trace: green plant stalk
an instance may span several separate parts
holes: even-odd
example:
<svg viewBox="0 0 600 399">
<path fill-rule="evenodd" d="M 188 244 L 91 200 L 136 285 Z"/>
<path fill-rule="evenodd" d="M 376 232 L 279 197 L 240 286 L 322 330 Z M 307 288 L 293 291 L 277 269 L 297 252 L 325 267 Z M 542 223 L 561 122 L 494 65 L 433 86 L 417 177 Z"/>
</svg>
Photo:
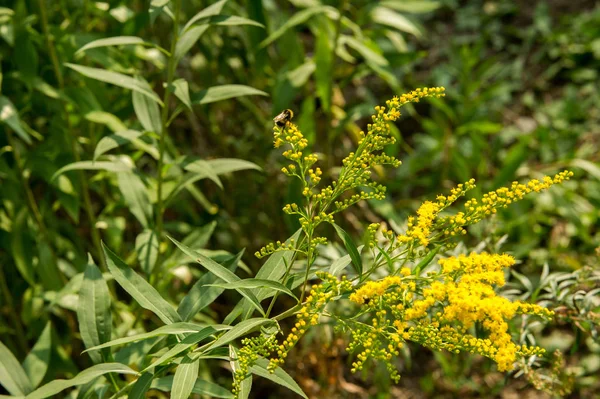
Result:
<svg viewBox="0 0 600 399">
<path fill-rule="evenodd" d="M 83 170 L 79 170 L 78 175 L 81 185 L 85 211 L 89 222 L 94 248 L 101 267 L 106 271 L 107 269 L 102 249 L 100 234 L 96 226 L 96 218 L 93 209 L 88 183 L 85 177 Z M 64 78 L 61 70 L 53 41 L 49 31 L 47 14 L 44 0 L 38 0 L 41 21 L 43 32 L 45 37 L 55 76 L 58 82 L 60 91 L 64 93 Z M 81 160 L 77 147 L 76 137 L 73 133 L 73 128 L 71 124 L 69 112 L 65 101 L 61 99 L 62 109 L 67 126 L 67 135 L 69 139 L 73 156 L 77 163 Z"/>
<path fill-rule="evenodd" d="M 10 317 L 13 321 L 14 327 L 16 331 L 17 341 L 22 350 L 24 354 L 28 352 L 28 347 L 25 333 L 18 314 L 11 294 L 9 290 L 4 271 L 2 264 L 0 261 L 0 291 L 3 291 L 4 300 L 9 310 Z"/>
<path fill-rule="evenodd" d="M 163 176 L 164 160 L 166 148 L 166 140 L 169 118 L 169 102 L 171 95 L 171 87 L 176 66 L 176 60 L 174 56 L 177 42 L 179 38 L 179 26 L 181 6 L 181 0 L 174 0 L 175 9 L 174 13 L 173 30 L 173 38 L 171 44 L 170 55 L 168 60 L 167 79 L 167 83 L 164 95 L 161 119 L 161 131 L 159 145 L 159 151 L 157 185 L 157 194 L 156 219 L 155 223 L 156 229 L 156 233 L 160 243 L 163 233 L 163 216 L 164 212 L 163 189 Z M 160 271 L 160 267 L 156 267 L 155 270 Z M 160 250 L 158 255 L 160 259 Z M 156 264 L 160 264 L 158 260 Z"/>
</svg>

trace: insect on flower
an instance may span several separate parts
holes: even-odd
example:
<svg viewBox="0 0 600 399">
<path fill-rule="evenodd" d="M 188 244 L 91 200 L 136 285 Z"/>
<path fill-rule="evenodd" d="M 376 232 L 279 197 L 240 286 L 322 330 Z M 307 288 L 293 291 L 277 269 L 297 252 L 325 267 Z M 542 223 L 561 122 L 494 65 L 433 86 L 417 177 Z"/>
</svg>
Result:
<svg viewBox="0 0 600 399">
<path fill-rule="evenodd" d="M 284 127 L 289 120 L 290 122 L 294 115 L 293 111 L 290 109 L 286 109 L 276 116 L 273 120 L 278 127 Z"/>
</svg>

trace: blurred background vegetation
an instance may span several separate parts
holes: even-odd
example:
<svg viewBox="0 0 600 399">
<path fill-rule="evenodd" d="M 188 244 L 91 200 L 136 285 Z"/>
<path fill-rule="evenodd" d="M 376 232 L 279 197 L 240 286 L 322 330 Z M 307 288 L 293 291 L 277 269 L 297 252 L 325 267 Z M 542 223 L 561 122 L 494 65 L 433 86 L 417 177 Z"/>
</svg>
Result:
<svg viewBox="0 0 600 399">
<path fill-rule="evenodd" d="M 374 106 L 397 94 L 422 86 L 446 86 L 446 98 L 405 108 L 403 118 L 392 128 L 399 142 L 389 150 L 404 162 L 398 170 L 382 170 L 379 179 L 389 188 L 386 201 L 362 204 L 338 222 L 359 241 L 369 223 L 383 221 L 398 229 L 421 202 L 473 177 L 478 181 L 475 196 L 506 184 L 570 168 L 576 176 L 564 185 L 517 203 L 469 232 L 464 247 L 506 251 L 521 260 L 506 295 L 547 302 L 563 311 L 554 323 L 535 330 L 543 347 L 564 354 L 563 380 L 572 386 L 571 398 L 600 396 L 600 347 L 597 340 L 600 237 L 600 6 L 597 1 L 423 0 L 348 1 L 344 0 L 230 1 L 224 6 L 228 14 L 249 18 L 266 26 L 213 26 L 204 33 L 180 63 L 176 74 L 188 80 L 193 109 L 184 109 L 172 123 L 167 144 L 169 157 L 194 156 L 200 159 L 237 158 L 253 162 L 263 169 L 239 171 L 221 176 L 223 188 L 209 179 L 197 182 L 165 210 L 165 229 L 178 238 L 194 235 L 196 244 L 215 256 L 247 249 L 242 261 L 253 274 L 261 264 L 251 254 L 271 240 L 288 238 L 298 227 L 279 210 L 300 193 L 280 171 L 281 157 L 272 147 L 272 117 L 288 107 L 329 174 L 352 149 Z M 49 319 L 53 322 L 51 366 L 43 381 L 70 375 L 92 363 L 83 351 L 75 315 L 78 285 L 89 254 L 98 257 L 98 238 L 138 269 L 136 239 L 144 229 L 133 214 L 123 182 L 112 171 L 69 172 L 53 180 L 54 173 L 71 162 L 93 160 L 95 147 L 103 137 L 127 129 L 144 129 L 136 117 L 130 91 L 89 79 L 64 66 L 71 62 L 144 77 L 160 95 L 164 90 L 165 58 L 156 48 L 139 45 L 96 48 L 80 54 L 75 51 L 92 40 L 116 36 L 136 36 L 167 46 L 171 23 L 167 16 L 148 13 L 149 1 L 17 0 L 3 1 L 0 10 L 0 188 L 0 339 L 21 361 L 36 342 Z M 307 337 L 288 363 L 288 370 L 311 397 L 544 397 L 550 394 L 535 390 L 527 380 L 497 373 L 489 362 L 473 356 L 431 352 L 415 347 L 398 366 L 403 377 L 398 386 L 391 386 L 384 367 L 364 376 L 350 374 L 343 338 L 317 331 Z M 182 266 L 182 259 L 170 258 L 170 270 L 158 284 L 162 293 L 176 303 L 199 276 L 199 270 Z M 150 138 L 114 148 L 112 154 L 129 154 L 143 172 L 155 174 Z M 139 323 L 122 292 L 120 335 L 153 322 L 146 314 Z M 238 299 L 225 295 L 200 317 L 222 320 Z M 188 18 L 214 1 L 185 0 L 182 11 Z M 268 385 L 257 385 L 254 397 L 286 397 Z M 227 386 L 228 373 L 224 368 L 201 371 Z M 564 294 L 548 281 L 548 273 L 561 281 L 571 281 Z M 217 95 L 210 88 L 219 85 L 246 85 Z M 577 300 L 591 292 L 583 308 Z"/>
</svg>

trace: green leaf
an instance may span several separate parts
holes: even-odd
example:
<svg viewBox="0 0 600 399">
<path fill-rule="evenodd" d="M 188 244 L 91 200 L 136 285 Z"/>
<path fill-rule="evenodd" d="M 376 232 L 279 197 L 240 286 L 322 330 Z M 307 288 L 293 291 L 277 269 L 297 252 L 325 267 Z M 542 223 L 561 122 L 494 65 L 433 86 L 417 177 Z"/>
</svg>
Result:
<svg viewBox="0 0 600 399">
<path fill-rule="evenodd" d="M 113 149 L 117 148 L 130 142 L 135 139 L 139 138 L 143 133 L 133 130 L 125 130 L 101 138 L 95 148 L 93 160 L 96 161 L 100 156 Z"/>
<path fill-rule="evenodd" d="M 230 84 L 232 85 L 226 85 L 214 86 L 196 93 L 192 94 L 191 99 L 192 104 L 206 104 L 232 98 L 251 95 L 255 95 L 268 96 L 268 94 L 260 90 L 244 85 Z"/>
<path fill-rule="evenodd" d="M 370 48 L 363 42 L 353 37 L 347 36 L 345 35 L 340 38 L 341 42 L 347 45 L 357 51 L 365 60 L 370 62 L 379 67 L 386 66 L 388 65 L 388 61 L 384 56 Z"/>
<path fill-rule="evenodd" d="M 441 6 L 441 3 L 437 1 L 419 0 L 388 0 L 380 2 L 382 6 L 400 11 L 414 13 L 426 13 L 431 12 L 437 9 Z"/>
<path fill-rule="evenodd" d="M 211 166 L 207 161 L 198 159 L 190 162 L 186 161 L 181 166 L 187 171 L 197 175 L 202 178 L 206 177 L 213 181 L 219 188 L 223 189 L 223 185 L 218 176 L 214 171 Z M 196 179 L 193 180 L 196 181 Z"/>
<path fill-rule="evenodd" d="M 152 0 L 150 4 L 149 11 L 150 20 L 151 24 L 153 24 L 155 20 L 162 12 L 164 7 L 168 4 L 170 0 Z"/>
<path fill-rule="evenodd" d="M 113 373 L 137 375 L 138 373 L 124 364 L 116 363 L 105 363 L 103 364 L 95 365 L 81 372 L 75 377 L 69 380 L 57 379 L 39 388 L 28 395 L 27 395 L 25 399 L 41 399 L 54 396 L 66 389 L 71 387 L 85 384 L 104 374 Z"/>
<path fill-rule="evenodd" d="M 60 169 L 53 175 L 51 180 L 53 180 L 60 175 L 68 171 L 77 170 L 104 170 L 112 172 L 124 172 L 132 170 L 132 165 L 126 163 L 121 161 L 96 161 L 98 162 L 90 161 L 81 161 L 79 162 L 74 162 L 65 166 Z"/>
<path fill-rule="evenodd" d="M 330 265 L 329 273 L 335 276 L 336 276 L 352 262 L 351 256 L 349 254 L 341 257 L 332 262 L 331 267 Z M 360 255 L 364 246 L 360 245 L 357 249 Z"/>
<path fill-rule="evenodd" d="M 34 388 L 30 380 L 18 361 L 7 347 L 0 341 L 0 384 L 12 395 L 17 396 L 21 395 L 22 396 L 32 392 Z"/>
<path fill-rule="evenodd" d="M 249 25 L 264 28 L 264 25 L 256 21 L 246 18 L 233 15 L 214 15 L 200 22 L 213 25 L 226 26 L 232 26 Z"/>
<path fill-rule="evenodd" d="M 203 226 L 196 228 L 183 239 L 182 243 L 192 249 L 199 249 L 203 247 L 207 244 L 215 229 L 217 224 L 215 220 Z M 165 261 L 165 265 L 170 268 L 178 266 L 184 263 L 190 263 L 188 258 L 182 251 L 173 251 L 170 257 Z"/>
<path fill-rule="evenodd" d="M 331 223 L 335 229 L 338 236 L 343 242 L 346 249 L 352 260 L 353 267 L 359 277 L 362 276 L 363 268 L 362 259 L 358 250 L 356 246 L 351 238 L 341 227 L 334 223 Z"/>
<path fill-rule="evenodd" d="M 266 324 L 275 323 L 273 320 L 265 318 L 252 318 L 241 322 L 225 333 L 220 337 L 205 348 L 203 348 L 202 354 L 212 349 L 226 345 L 238 338 L 245 335 Z"/>
<path fill-rule="evenodd" d="M 199 366 L 199 359 L 195 359 L 188 354 L 183 359 L 177 368 L 174 377 L 171 392 L 171 399 L 186 399 L 191 395 L 195 382 L 198 378 Z"/>
<path fill-rule="evenodd" d="M 252 169 L 262 171 L 262 168 L 255 164 L 255 163 L 244 160 L 232 158 L 220 158 L 216 159 L 206 160 L 210 165 L 213 171 L 218 175 L 244 170 L 248 170 Z"/>
<path fill-rule="evenodd" d="M 109 128 L 113 132 L 118 132 L 122 131 L 127 130 L 127 126 L 115 115 L 107 112 L 95 110 L 93 111 L 87 112 L 84 116 L 86 120 L 96 123 L 104 125 Z"/>
<path fill-rule="evenodd" d="M 217 263 L 211 259 L 197 251 L 193 250 L 170 237 L 168 238 L 175 243 L 184 253 L 195 260 L 216 276 L 228 283 L 239 281 L 241 279 L 228 269 Z M 260 313 L 264 315 L 264 311 L 256 297 L 251 291 L 244 289 L 236 289 L 239 293 L 250 301 L 250 302 Z"/>
<path fill-rule="evenodd" d="M 315 15 L 322 14 L 328 12 L 338 12 L 333 7 L 327 6 L 318 6 L 314 7 L 307 8 L 294 14 L 291 18 L 287 19 L 285 23 L 280 27 L 268 36 L 260 45 L 261 48 L 269 45 L 282 36 L 290 29 L 306 22 Z"/>
<path fill-rule="evenodd" d="M 220 14 L 227 0 L 221 0 L 205 8 L 193 16 L 186 24 L 182 30 L 185 31 L 197 22 L 203 19 L 216 15 Z"/>
<path fill-rule="evenodd" d="M 202 25 L 200 26 L 195 26 L 188 30 L 184 32 L 177 42 L 176 47 L 174 53 L 174 59 L 178 62 L 194 45 L 197 41 L 209 27 L 209 25 Z"/>
<path fill-rule="evenodd" d="M 239 388 L 238 399 L 247 399 L 251 391 L 252 383 L 252 374 L 248 372 L 248 376 L 241 381 Z M 239 360 L 239 353 L 237 349 L 233 345 L 229 345 L 229 355 L 231 368 L 234 375 L 240 369 Z"/>
<path fill-rule="evenodd" d="M 301 396 L 306 399 L 308 399 L 307 395 L 303 392 L 299 385 L 294 381 L 292 377 L 281 368 L 278 366 L 272 374 L 267 368 L 269 362 L 267 359 L 260 357 L 262 358 L 257 359 L 254 365 L 249 369 L 252 373 L 260 376 L 276 383 L 284 387 Z"/>
<path fill-rule="evenodd" d="M 17 212 L 16 217 L 12 225 L 12 230 L 10 236 L 11 249 L 14 262 L 17 269 L 25 281 L 31 286 L 35 286 L 35 276 L 31 253 L 25 247 L 25 243 L 26 233 L 28 230 L 27 222 L 28 218 L 28 213 L 27 208 L 23 207 Z"/>
<path fill-rule="evenodd" d="M 227 289 L 237 289 L 244 288 L 251 289 L 253 288 L 270 289 L 274 291 L 278 291 L 283 292 L 296 299 L 298 298 L 293 294 L 291 290 L 280 283 L 274 281 L 262 279 L 250 278 L 252 279 L 246 279 L 231 283 L 218 284 L 218 283 L 213 284 L 209 284 L 208 286 L 217 287 Z"/>
<path fill-rule="evenodd" d="M 151 274 L 155 266 L 159 250 L 159 243 L 157 235 L 155 231 L 148 229 L 146 229 L 137 236 L 135 244 L 138 260 L 143 271 L 147 274 Z"/>
<path fill-rule="evenodd" d="M 208 286 L 211 284 L 219 280 L 214 274 L 207 272 L 196 282 L 179 304 L 177 311 L 185 321 L 190 320 L 199 312 L 214 301 L 224 290 L 219 288 Z M 234 257 L 227 268 L 233 272 L 234 272 L 243 253 L 242 251 Z"/>
<path fill-rule="evenodd" d="M 132 91 L 132 95 L 134 110 L 137 117 L 145 130 L 160 135 L 162 131 L 162 126 L 160 110 L 158 104 L 153 100 L 137 91 Z M 135 78 L 140 82 L 141 85 L 148 84 L 138 77 Z"/>
<path fill-rule="evenodd" d="M 379 6 L 374 9 L 371 14 L 373 21 L 379 24 L 391 27 L 398 30 L 411 34 L 418 38 L 422 36 L 421 30 L 412 22 L 404 16 L 388 8 Z"/>
<path fill-rule="evenodd" d="M 101 272 L 95 264 L 90 254 L 88 256 L 88 261 L 79 293 L 79 298 L 77 314 L 81 336 L 86 348 L 91 348 L 110 341 L 112 328 L 112 315 L 110 307 L 110 296 L 107 284 L 103 277 Z M 100 363 L 102 359 L 98 353 L 93 352 L 89 354 L 94 362 Z M 105 357 L 110 352 L 104 352 Z"/>
<path fill-rule="evenodd" d="M 169 324 L 182 321 L 179 315 L 173 307 L 161 297 L 157 290 L 125 264 L 120 258 L 103 244 L 102 244 L 108 268 L 110 272 L 118 283 L 126 291 L 137 301 L 140 306 L 151 311 L 157 315 L 165 324 Z"/>
<path fill-rule="evenodd" d="M 142 399 L 146 397 L 146 393 L 149 389 L 151 385 L 154 378 L 154 374 L 150 373 L 143 373 L 138 379 L 133 386 L 130 392 L 129 391 L 128 399 Z"/>
<path fill-rule="evenodd" d="M 218 398 L 233 399 L 232 393 L 228 390 L 218 385 L 208 381 L 197 379 L 193 387 L 192 393 L 203 395 L 207 395 L 212 398 Z M 151 388 L 165 392 L 169 392 L 173 384 L 174 376 L 166 376 L 153 381 Z"/>
<path fill-rule="evenodd" d="M 530 155 L 529 143 L 529 139 L 523 139 L 515 144 L 509 149 L 507 154 L 503 161 L 503 165 L 500 171 L 496 175 L 493 182 L 493 186 L 497 187 L 510 181 L 514 180 L 515 173 L 521 165 Z"/>
<path fill-rule="evenodd" d="M 205 329 L 205 325 L 183 322 L 178 322 L 163 326 L 162 326 L 152 331 L 120 338 L 104 343 L 100 345 L 88 348 L 83 353 L 125 344 L 165 335 L 176 335 L 190 333 L 196 333 Z M 212 328 L 216 328 L 215 326 L 211 326 Z"/>
<path fill-rule="evenodd" d="M 155 101 L 162 106 L 164 105 L 156 93 L 151 88 L 147 82 L 142 80 L 133 78 L 127 75 L 102 69 L 87 67 L 81 65 L 66 63 L 65 65 L 87 77 L 108 83 L 138 92 Z"/>
<path fill-rule="evenodd" d="M 25 359 L 23 363 L 23 368 L 28 377 L 31 382 L 33 388 L 37 387 L 43 379 L 48 369 L 50 361 L 50 357 L 52 348 L 51 323 L 48 322 L 34 346 Z"/>
<path fill-rule="evenodd" d="M 132 36 L 120 36 L 114 37 L 106 38 L 95 40 L 86 44 L 82 47 L 76 51 L 75 55 L 79 54 L 87 50 L 94 48 L 112 46 L 124 45 L 145 44 L 144 40 L 138 37 Z"/>
<path fill-rule="evenodd" d="M 330 98 L 333 82 L 332 78 L 333 74 L 333 54 L 332 50 L 334 45 L 325 31 L 317 36 L 315 47 L 315 83 L 318 95 L 321 100 L 325 112 L 329 112 L 330 106 Z"/>
<path fill-rule="evenodd" d="M 178 79 L 173 82 L 174 89 L 174 93 L 179 100 L 187 107 L 191 110 L 192 108 L 191 100 L 189 92 L 189 86 L 188 82 L 184 79 Z"/>
<path fill-rule="evenodd" d="M 130 171 L 117 173 L 118 186 L 131 212 L 146 229 L 149 226 L 152 219 L 152 205 L 149 198 L 148 190 L 138 175 Z"/>
<path fill-rule="evenodd" d="M 4 123 L 17 133 L 20 138 L 28 144 L 31 144 L 31 138 L 29 134 L 25 131 L 21 125 L 20 119 L 18 113 L 16 109 L 12 103 L 8 98 L 4 96 L 0 96 L 0 122 Z"/>
<path fill-rule="evenodd" d="M 414 270 L 414 275 L 419 276 L 421 271 L 427 266 L 428 266 L 440 250 L 442 246 L 439 246 L 434 249 L 430 251 L 429 252 L 415 267 Z"/>
</svg>

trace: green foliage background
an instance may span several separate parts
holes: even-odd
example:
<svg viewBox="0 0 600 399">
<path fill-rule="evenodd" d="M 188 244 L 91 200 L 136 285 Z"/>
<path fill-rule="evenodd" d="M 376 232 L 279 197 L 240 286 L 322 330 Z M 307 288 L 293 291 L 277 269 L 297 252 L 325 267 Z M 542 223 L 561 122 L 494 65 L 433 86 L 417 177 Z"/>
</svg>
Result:
<svg viewBox="0 0 600 399">
<path fill-rule="evenodd" d="M 404 162 L 397 171 L 381 171 L 379 178 L 388 188 L 386 201 L 363 204 L 337 222 L 360 243 L 368 223 L 384 220 L 396 228 L 425 200 L 473 177 L 479 182 L 475 196 L 511 182 L 569 169 L 576 173 L 569 183 L 513 205 L 488 222 L 470 230 L 464 247 L 508 251 L 521 261 L 507 295 L 536 300 L 548 272 L 561 272 L 590 298 L 585 312 L 562 296 L 566 315 L 540 333 L 542 346 L 563 351 L 575 374 L 574 397 L 590 397 L 599 390 L 600 348 L 597 342 L 599 301 L 597 292 L 600 249 L 600 8 L 595 1 L 425 1 L 272 1 L 182 2 L 182 24 L 204 8 L 222 3 L 218 15 L 234 16 L 230 19 L 214 19 L 181 57 L 173 82 L 170 111 L 181 110 L 172 120 L 164 144 L 159 134 L 164 125 L 146 89 L 151 88 L 164 100 L 169 65 L 166 56 L 149 42 L 169 50 L 173 21 L 159 8 L 168 1 L 19 0 L 3 2 L 0 12 L 0 342 L 22 362 L 33 347 L 39 354 L 36 385 L 72 375 L 100 360 L 83 354 L 85 337 L 80 333 L 77 311 L 83 273 L 97 276 L 107 271 L 100 240 L 150 282 L 168 303 L 179 303 L 202 274 L 172 243 L 158 243 L 161 230 L 205 255 L 236 268 L 243 277 L 254 276 L 261 263 L 250 255 L 273 238 L 291 236 L 298 227 L 279 210 L 299 194 L 280 171 L 280 154 L 272 149 L 272 118 L 286 107 L 295 111 L 297 122 L 327 171 L 333 170 L 353 147 L 374 106 L 397 94 L 422 86 L 446 86 L 447 98 L 410 106 L 392 130 L 399 142 L 389 151 Z M 441 354 L 415 348 L 402 365 L 400 386 L 390 387 L 383 368 L 363 379 L 349 374 L 341 338 L 315 333 L 304 341 L 287 370 L 310 396 L 318 397 L 410 397 L 499 396 L 533 388 L 522 379 L 505 378 L 479 358 Z M 119 303 L 113 303 L 112 339 L 154 329 L 162 323 L 130 299 L 129 295 L 110 280 L 108 287 Z M 228 291 L 197 315 L 195 321 L 221 322 L 240 298 Z M 99 71 L 81 68 L 100 68 L 133 77 L 134 92 L 98 80 Z M 200 376 L 228 387 L 229 372 L 217 363 L 200 367 Z M 139 37 L 145 41 L 80 50 L 87 42 L 116 36 Z M 257 380 L 252 397 L 292 395 Z M 165 146 L 164 188 L 157 181 L 161 145 Z M 125 360 L 151 349 L 142 341 L 134 351 L 119 354 Z M 156 193 L 162 190 L 174 196 L 161 205 Z M 331 246 L 326 254 L 338 258 L 343 246 Z"/>
</svg>

